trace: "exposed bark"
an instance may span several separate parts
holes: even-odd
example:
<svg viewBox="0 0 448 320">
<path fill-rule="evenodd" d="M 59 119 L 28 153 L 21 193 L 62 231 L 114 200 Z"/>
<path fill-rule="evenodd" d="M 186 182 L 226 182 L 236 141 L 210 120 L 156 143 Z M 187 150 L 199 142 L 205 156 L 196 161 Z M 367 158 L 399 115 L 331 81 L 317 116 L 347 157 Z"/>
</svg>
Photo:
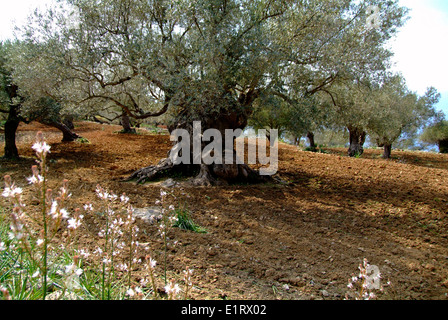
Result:
<svg viewBox="0 0 448 320">
<path fill-rule="evenodd" d="M 148 181 L 154 180 L 160 176 L 163 172 L 166 172 L 173 169 L 174 168 L 174 164 L 172 162 L 170 158 L 165 158 L 160 161 L 157 165 L 144 168 L 140 169 L 135 172 L 130 176 L 129 176 L 127 180 L 137 180 L 137 183 L 142 183 Z"/>
<path fill-rule="evenodd" d="M 136 171 L 126 179 L 127 181 L 136 180 L 137 183 L 143 183 L 149 181 L 153 181 L 164 176 L 171 175 L 177 175 L 192 176 L 197 173 L 199 169 L 198 166 L 192 165 L 174 165 L 170 158 L 168 157 L 159 161 L 157 165 L 145 167 Z"/>
<path fill-rule="evenodd" d="M 40 120 L 41 123 L 58 129 L 59 130 L 63 133 L 63 137 L 62 142 L 72 142 L 82 137 L 80 136 L 71 130 L 68 126 L 61 122 L 53 120 Z"/>
<path fill-rule="evenodd" d="M 311 148 L 313 150 L 317 149 L 316 148 L 315 140 L 315 136 L 313 132 L 308 132 L 307 135 L 307 137 L 309 141 L 309 148 Z"/>
<path fill-rule="evenodd" d="M 350 146 L 348 152 L 348 156 L 352 157 L 363 155 L 364 151 L 363 147 L 366 139 L 366 135 L 367 135 L 365 131 L 359 128 L 353 127 L 348 127 L 349 132 L 350 136 Z"/>
<path fill-rule="evenodd" d="M 388 143 L 384 143 L 383 149 L 384 148 L 383 154 L 383 158 L 386 159 L 390 159 L 391 157 L 392 145 Z"/>
<path fill-rule="evenodd" d="M 299 146 L 300 145 L 301 137 L 297 136 L 294 136 L 292 137 L 293 143 L 295 146 Z"/>
<path fill-rule="evenodd" d="M 444 140 L 439 141 L 438 145 L 439 147 L 439 152 L 445 154 L 447 154 L 448 152 L 448 139 L 444 139 Z"/>
<path fill-rule="evenodd" d="M 16 144 L 16 133 L 21 120 L 18 116 L 18 107 L 10 106 L 9 111 L 8 118 L 5 124 L 5 135 L 4 158 L 7 159 L 18 159 L 19 155 L 18 150 Z"/>
<path fill-rule="evenodd" d="M 266 131 L 266 137 L 268 141 L 271 141 L 270 131 Z"/>
<path fill-rule="evenodd" d="M 220 183 L 215 178 L 213 175 L 209 166 L 202 164 L 201 166 L 200 164 L 200 169 L 199 174 L 195 177 L 193 181 L 193 185 L 200 186 L 208 186 L 217 185 Z"/>
<path fill-rule="evenodd" d="M 67 126 L 70 130 L 74 130 L 75 128 L 73 121 L 74 121 L 74 117 L 72 116 L 66 116 L 65 118 L 64 116 L 63 124 Z"/>
<path fill-rule="evenodd" d="M 262 176 L 255 170 L 244 164 L 212 164 L 208 165 L 204 164 L 184 164 L 174 165 L 169 157 L 162 160 L 155 166 L 151 166 L 139 170 L 133 173 L 127 180 L 137 180 L 137 183 L 143 183 L 174 172 L 180 172 L 185 175 L 190 176 L 195 176 L 192 180 L 193 185 L 200 186 L 207 186 L 238 182 L 257 183 L 261 182 L 272 181 L 272 177 L 268 176 Z M 247 118 L 234 114 L 222 115 L 217 119 L 210 118 L 206 119 L 201 122 L 203 131 L 211 128 L 219 130 L 224 138 L 225 129 L 243 129 L 247 123 Z M 191 123 L 185 122 L 170 126 L 169 131 L 171 132 L 175 129 L 186 129 L 190 134 L 190 138 L 193 139 L 193 127 Z M 194 156 L 190 153 L 190 160 Z M 235 159 L 235 151 L 233 149 Z M 224 145 L 222 150 L 225 150 Z M 201 150 L 204 146 L 203 144 Z"/>
<path fill-rule="evenodd" d="M 9 104 L 8 116 L 7 120 L 5 124 L 5 137 L 4 158 L 9 159 L 18 159 L 19 155 L 18 150 L 16 144 L 16 133 L 20 122 L 24 120 L 19 116 L 20 108 L 20 104 L 13 104 L 12 102 L 14 98 L 18 98 L 18 87 L 15 85 L 10 85 L 6 87 L 7 93 L 11 102 L 10 106 Z"/>
<path fill-rule="evenodd" d="M 123 127 L 123 131 L 122 129 L 121 133 L 130 133 L 135 134 L 136 132 L 137 131 L 133 128 L 132 128 L 130 119 L 128 114 L 124 111 L 123 111 L 121 119 L 121 124 Z"/>
</svg>

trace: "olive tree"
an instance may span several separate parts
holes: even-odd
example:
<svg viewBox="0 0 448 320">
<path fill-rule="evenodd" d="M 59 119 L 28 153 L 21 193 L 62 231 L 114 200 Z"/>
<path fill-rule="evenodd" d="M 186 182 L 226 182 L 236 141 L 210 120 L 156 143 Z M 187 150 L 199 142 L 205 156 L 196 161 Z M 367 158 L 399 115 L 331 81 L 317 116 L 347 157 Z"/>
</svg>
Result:
<svg viewBox="0 0 448 320">
<path fill-rule="evenodd" d="M 9 69 L 8 52 L 13 44 L 10 42 L 0 43 L 0 112 L 7 115 L 6 121 L 4 126 L 5 134 L 4 158 L 9 159 L 20 158 L 16 144 L 16 133 L 19 126 L 20 122 L 25 120 L 20 114 L 22 100 L 18 93 L 18 87 L 13 82 L 10 67 Z"/>
<path fill-rule="evenodd" d="M 272 95 L 263 95 L 254 102 L 253 112 L 248 121 L 248 126 L 249 126 L 256 130 L 262 129 L 266 130 L 267 137 L 270 141 L 269 130 L 274 129 L 278 130 L 278 136 L 281 137 L 286 133 L 290 120 L 291 114 L 291 108 L 284 100 Z"/>
<path fill-rule="evenodd" d="M 59 65 L 51 64 L 51 60 L 45 58 L 42 47 L 47 47 L 50 45 L 36 44 L 31 42 L 21 41 L 17 41 L 11 49 L 9 53 L 9 63 L 13 80 L 22 99 L 21 110 L 21 115 L 29 121 L 37 121 L 45 125 L 51 126 L 61 131 L 63 135 L 62 141 L 67 142 L 71 142 L 81 137 L 73 131 L 72 118 L 78 118 L 84 114 L 82 110 L 77 108 L 67 97 L 66 92 L 77 92 L 76 88 L 71 85 L 75 84 L 64 81 L 67 74 L 61 75 Z"/>
<path fill-rule="evenodd" d="M 333 103 L 333 109 L 334 115 L 332 119 L 334 126 L 347 128 L 349 135 L 349 143 L 348 156 L 353 157 L 362 155 L 364 151 L 364 145 L 367 135 L 367 125 L 371 115 L 370 108 L 371 104 L 365 103 L 370 99 L 370 95 L 366 81 L 347 77 L 335 83 L 329 88 L 324 91 L 330 96 Z"/>
<path fill-rule="evenodd" d="M 5 139 L 4 154 L 4 159 L 19 159 L 19 154 L 16 142 L 16 136 L 18 128 L 21 122 L 28 123 L 38 118 L 36 114 L 28 114 L 24 111 L 26 100 L 21 94 L 20 89 L 13 76 L 14 70 L 14 66 L 11 57 L 14 51 L 20 44 L 17 42 L 6 41 L 8 42 L 0 43 L 0 112 L 6 115 L 6 120 L 4 126 L 4 135 Z M 50 118 L 48 115 L 52 109 L 48 104 L 41 100 L 40 109 L 38 109 L 46 115 L 41 115 L 40 120 L 50 122 Z"/>
<path fill-rule="evenodd" d="M 323 90 L 349 71 L 382 69 L 389 53 L 382 47 L 402 23 L 406 10 L 398 6 L 398 1 L 352 1 L 348 0 L 310 1 L 281 0 L 277 1 L 215 0 L 144 1 L 140 0 L 66 0 L 60 10 L 36 16 L 36 25 L 28 28 L 24 34 L 28 42 L 42 46 L 41 57 L 50 61 L 58 86 L 51 88 L 56 94 L 82 108 L 85 104 L 109 101 L 120 107 L 130 118 L 141 119 L 162 115 L 169 110 L 174 116 L 168 129 L 185 129 L 192 133 L 194 121 L 200 121 L 203 130 L 214 128 L 224 134 L 226 129 L 244 129 L 254 111 L 257 99 L 270 94 L 290 103 Z M 138 170 L 131 177 L 143 182 L 169 170 L 181 170 L 196 174 L 196 184 L 212 184 L 218 181 L 260 180 L 258 173 L 245 164 L 174 165 L 168 157 L 156 165 Z M 380 6 L 381 22 L 376 30 L 365 26 L 369 14 L 365 9 L 370 5 Z"/>
<path fill-rule="evenodd" d="M 429 88 L 424 96 L 420 97 L 415 93 L 409 91 L 404 80 L 399 76 L 393 76 L 388 79 L 379 87 L 373 89 L 372 95 L 368 102 L 371 107 L 371 114 L 369 118 L 368 129 L 371 136 L 378 144 L 384 148 L 383 158 L 388 159 L 391 157 L 392 145 L 404 132 L 416 128 L 422 128 L 429 119 L 435 115 L 434 105 L 438 102 L 440 96 L 434 88 Z"/>
<path fill-rule="evenodd" d="M 425 129 L 425 130 L 421 136 L 420 139 L 424 142 L 435 145 L 438 145 L 440 153 L 448 153 L 448 122 L 443 114 L 439 114 L 438 119 L 435 123 Z"/>
</svg>

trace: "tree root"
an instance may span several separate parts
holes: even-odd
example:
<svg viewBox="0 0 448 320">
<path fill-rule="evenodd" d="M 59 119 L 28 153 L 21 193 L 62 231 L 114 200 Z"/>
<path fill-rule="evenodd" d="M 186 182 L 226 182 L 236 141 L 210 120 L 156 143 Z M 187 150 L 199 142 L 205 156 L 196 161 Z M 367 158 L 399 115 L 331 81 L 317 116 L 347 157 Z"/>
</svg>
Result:
<svg viewBox="0 0 448 320">
<path fill-rule="evenodd" d="M 137 180 L 136 184 L 144 183 L 149 181 L 153 181 L 161 175 L 171 170 L 175 167 L 170 158 L 165 158 L 160 161 L 157 165 L 153 166 L 149 166 L 145 168 L 140 169 L 136 171 L 128 177 L 125 181 Z"/>
<path fill-rule="evenodd" d="M 280 179 L 269 176 L 263 176 L 257 171 L 244 164 L 222 165 L 212 164 L 214 165 L 174 165 L 170 158 L 165 158 L 156 165 L 140 169 L 131 174 L 125 181 L 132 181 L 136 180 L 136 184 L 141 184 L 155 180 L 164 176 L 179 174 L 193 177 L 190 181 L 193 186 L 213 186 L 226 185 L 230 183 L 249 183 L 251 184 L 273 182 L 271 183 L 281 182 Z"/>
</svg>

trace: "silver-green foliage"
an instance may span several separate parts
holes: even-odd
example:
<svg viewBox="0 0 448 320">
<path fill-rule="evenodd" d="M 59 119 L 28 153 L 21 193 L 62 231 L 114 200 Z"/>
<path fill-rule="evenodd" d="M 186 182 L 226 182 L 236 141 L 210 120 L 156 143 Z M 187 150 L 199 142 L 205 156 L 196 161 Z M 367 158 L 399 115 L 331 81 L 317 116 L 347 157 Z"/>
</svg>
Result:
<svg viewBox="0 0 448 320">
<path fill-rule="evenodd" d="M 133 0 L 66 0 L 46 14 L 36 14 L 34 22 L 24 29 L 24 46 L 16 56 L 18 67 L 15 75 L 23 91 L 30 96 L 50 95 L 70 109 L 85 111 L 109 103 L 117 105 L 134 117 L 140 119 L 165 113 L 170 107 L 176 116 L 187 119 L 216 116 L 230 111 L 247 118 L 253 111 L 253 102 L 263 94 L 277 95 L 288 102 L 297 101 L 305 95 L 315 93 L 327 87 L 337 79 L 351 72 L 364 73 L 384 69 L 384 63 L 391 54 L 382 46 L 402 24 L 406 10 L 398 6 L 398 1 L 360 1 L 340 0 L 318 1 L 281 0 L 277 1 L 208 0 L 149 1 Z M 366 29 L 367 9 L 368 5 L 379 5 L 381 14 L 381 22 L 377 30 Z"/>
</svg>

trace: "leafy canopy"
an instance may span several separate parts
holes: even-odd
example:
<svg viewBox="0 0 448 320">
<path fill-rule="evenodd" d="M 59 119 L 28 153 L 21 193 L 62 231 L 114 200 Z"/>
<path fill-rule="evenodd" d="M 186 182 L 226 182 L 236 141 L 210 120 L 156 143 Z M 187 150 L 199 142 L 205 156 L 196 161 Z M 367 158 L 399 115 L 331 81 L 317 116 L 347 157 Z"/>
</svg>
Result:
<svg viewBox="0 0 448 320">
<path fill-rule="evenodd" d="M 174 1 L 152 0 L 60 0 L 60 6 L 44 14 L 36 13 L 34 22 L 24 27 L 24 45 L 17 54 L 15 76 L 24 94 L 36 100 L 48 95 L 68 109 L 86 110 L 109 102 L 120 107 L 131 116 L 138 119 L 161 115 L 171 109 L 177 121 L 190 121 L 197 118 L 218 117 L 223 114 L 234 114 L 243 119 L 240 125 L 254 112 L 254 102 L 263 95 L 274 95 L 291 104 L 325 89 L 338 79 L 343 79 L 355 73 L 357 77 L 371 77 L 387 67 L 387 60 L 392 54 L 383 46 L 404 22 L 406 10 L 398 6 L 398 1 L 301 0 L 227 0 L 180 0 Z M 368 5 L 380 6 L 381 18 L 379 28 L 373 30 L 366 27 Z"/>
</svg>

